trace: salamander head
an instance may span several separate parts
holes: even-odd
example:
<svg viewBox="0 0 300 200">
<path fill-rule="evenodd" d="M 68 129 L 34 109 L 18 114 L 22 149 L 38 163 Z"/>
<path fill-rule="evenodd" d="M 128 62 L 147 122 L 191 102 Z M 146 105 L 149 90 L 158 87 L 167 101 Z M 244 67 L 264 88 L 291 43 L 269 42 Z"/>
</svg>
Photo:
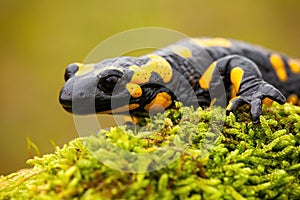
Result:
<svg viewBox="0 0 300 200">
<path fill-rule="evenodd" d="M 161 107 L 165 108 L 170 106 L 172 102 L 172 98 L 168 90 L 164 85 L 172 80 L 172 69 L 170 65 L 166 60 L 159 56 L 153 55 L 148 55 L 139 58 L 129 57 L 122 57 L 105 60 L 96 64 L 83 64 L 75 63 L 68 66 L 65 72 L 65 78 L 66 82 L 60 92 L 59 99 L 60 103 L 66 111 L 78 114 L 107 113 L 120 113 L 130 111 L 149 111 L 151 106 Z"/>
</svg>

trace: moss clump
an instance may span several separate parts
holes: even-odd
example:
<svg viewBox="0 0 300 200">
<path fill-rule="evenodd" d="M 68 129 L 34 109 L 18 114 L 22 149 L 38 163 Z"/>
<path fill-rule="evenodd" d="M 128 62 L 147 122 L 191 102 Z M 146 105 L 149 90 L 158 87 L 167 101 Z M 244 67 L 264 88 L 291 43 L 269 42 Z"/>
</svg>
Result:
<svg viewBox="0 0 300 200">
<path fill-rule="evenodd" d="M 224 126 L 220 126 L 219 119 L 223 117 L 221 110 L 217 110 L 213 116 L 211 110 L 203 110 L 199 109 L 195 111 L 191 108 L 183 107 L 178 110 L 170 110 L 147 121 L 145 126 L 133 129 L 129 126 L 116 127 L 93 136 L 75 139 L 67 144 L 62 148 L 57 147 L 55 153 L 36 158 L 27 161 L 34 167 L 5 176 L 0 177 L 0 199 L 7 199 L 140 199 L 299 199 L 300 192 L 300 108 L 287 104 L 282 106 L 275 104 L 269 108 L 264 107 L 260 125 L 253 125 L 248 114 L 241 111 L 224 118 Z M 142 160 L 138 157 L 125 157 L 129 155 L 156 152 L 161 150 L 162 154 L 154 155 L 148 159 Z M 142 173 L 131 173 L 113 169 L 101 163 L 99 159 L 109 166 L 121 167 L 124 171 L 147 171 Z M 124 149 L 127 153 L 120 159 L 118 149 Z M 171 158 L 172 162 L 161 165 L 156 165 Z M 159 170 L 154 170 L 153 166 L 160 168 Z"/>
</svg>

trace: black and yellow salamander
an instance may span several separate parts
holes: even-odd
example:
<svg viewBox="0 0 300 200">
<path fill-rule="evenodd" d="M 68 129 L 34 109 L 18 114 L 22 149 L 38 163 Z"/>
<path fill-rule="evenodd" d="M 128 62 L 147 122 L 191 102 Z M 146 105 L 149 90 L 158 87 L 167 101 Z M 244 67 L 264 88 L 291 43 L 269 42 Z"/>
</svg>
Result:
<svg viewBox="0 0 300 200">
<path fill-rule="evenodd" d="M 65 72 L 66 83 L 60 92 L 59 100 L 64 109 L 77 114 L 102 113 L 121 113 L 129 110 L 131 114 L 138 112 L 149 112 L 150 109 L 159 111 L 171 107 L 175 101 L 187 101 L 191 95 L 196 96 L 197 103 L 201 106 L 211 105 L 212 96 L 225 99 L 226 113 L 234 112 L 239 105 L 250 104 L 250 112 L 254 123 L 258 123 L 263 103 L 270 104 L 275 100 L 281 104 L 288 102 L 300 105 L 300 60 L 289 58 L 282 54 L 240 41 L 222 38 L 186 38 L 163 49 L 158 50 L 150 54 L 139 57 L 131 57 L 127 56 L 107 59 L 95 64 L 85 64 L 75 63 L 68 66 Z M 182 77 L 190 84 L 193 93 L 187 88 Z M 74 101 L 81 102 L 79 107 L 74 108 Z M 93 103 L 92 109 L 85 105 Z M 222 87 L 224 92 L 222 97 Z M 217 94 L 211 95 L 212 92 Z"/>
</svg>

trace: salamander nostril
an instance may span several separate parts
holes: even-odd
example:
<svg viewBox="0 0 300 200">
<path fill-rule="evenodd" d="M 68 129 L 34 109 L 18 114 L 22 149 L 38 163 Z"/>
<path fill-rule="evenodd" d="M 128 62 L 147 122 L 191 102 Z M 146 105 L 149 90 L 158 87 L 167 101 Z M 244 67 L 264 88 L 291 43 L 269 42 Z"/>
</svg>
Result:
<svg viewBox="0 0 300 200">
<path fill-rule="evenodd" d="M 79 95 L 82 99 L 83 98 L 85 97 L 85 94 L 82 92 L 80 92 Z"/>
</svg>

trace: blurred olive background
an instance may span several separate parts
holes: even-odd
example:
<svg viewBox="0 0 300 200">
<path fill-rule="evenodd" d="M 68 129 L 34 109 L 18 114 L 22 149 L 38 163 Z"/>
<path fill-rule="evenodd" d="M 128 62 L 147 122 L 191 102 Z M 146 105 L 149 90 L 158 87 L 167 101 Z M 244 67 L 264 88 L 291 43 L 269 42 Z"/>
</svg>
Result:
<svg viewBox="0 0 300 200">
<path fill-rule="evenodd" d="M 26 142 L 26 136 L 37 144 L 43 154 L 53 152 L 53 147 L 50 140 L 61 146 L 77 136 L 72 115 L 65 112 L 58 103 L 58 93 L 64 82 L 63 77 L 65 68 L 70 62 L 82 61 L 95 46 L 112 35 L 133 28 L 152 26 L 163 27 L 179 31 L 190 36 L 221 36 L 239 39 L 262 45 L 272 49 L 282 51 L 292 56 L 300 57 L 300 1 L 296 0 L 283 1 L 279 0 L 265 1 L 246 0 L 240 1 L 207 1 L 195 0 L 185 1 L 163 0 L 141 1 L 137 0 L 123 1 L 109 1 L 97 0 L 91 1 L 25 0 L 1 0 L 0 5 L 0 63 L 1 67 L 0 76 L 1 97 L 0 102 L 0 174 L 6 174 L 27 166 L 25 162 L 28 157 L 28 152 Z"/>
</svg>

